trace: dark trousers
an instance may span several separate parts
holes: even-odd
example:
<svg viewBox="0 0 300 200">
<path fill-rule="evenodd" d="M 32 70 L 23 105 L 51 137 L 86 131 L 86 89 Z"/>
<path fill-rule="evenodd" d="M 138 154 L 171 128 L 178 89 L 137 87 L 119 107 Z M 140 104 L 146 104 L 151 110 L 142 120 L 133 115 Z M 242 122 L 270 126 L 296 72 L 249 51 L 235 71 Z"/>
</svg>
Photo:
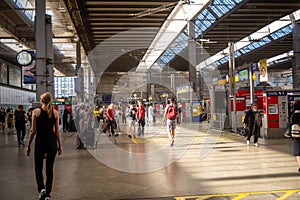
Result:
<svg viewBox="0 0 300 200">
<path fill-rule="evenodd" d="M 254 138 L 254 143 L 257 143 L 260 131 L 260 128 L 258 127 L 254 127 L 253 133 L 252 134 L 251 130 L 247 137 L 247 140 L 251 140 L 250 139 L 253 134 Z"/>
<path fill-rule="evenodd" d="M 107 120 L 108 130 L 111 130 L 111 134 L 114 134 L 115 133 L 114 130 L 116 128 L 114 124 L 116 122 L 109 120 Z"/>
<path fill-rule="evenodd" d="M 145 123 L 145 119 L 141 118 L 139 118 L 138 121 L 138 135 L 141 136 L 139 135 L 144 135 L 144 129 Z"/>
<path fill-rule="evenodd" d="M 26 128 L 25 124 L 23 125 L 16 125 L 17 135 L 18 143 L 20 146 L 20 141 L 22 141 L 23 143 L 26 133 Z"/>
<path fill-rule="evenodd" d="M 63 131 L 68 131 L 69 129 L 69 122 L 68 124 L 67 120 L 63 120 Z"/>
<path fill-rule="evenodd" d="M 47 189 L 46 190 L 46 192 L 49 196 L 52 190 L 53 178 L 53 168 L 56 155 L 57 151 L 57 146 L 56 144 L 52 144 L 53 148 L 49 149 L 51 150 L 45 151 L 41 150 L 41 147 L 35 147 L 35 155 L 34 159 L 35 163 L 35 169 L 36 181 L 38 189 L 38 193 L 39 192 L 43 189 Z M 46 157 L 46 188 L 45 187 L 43 173 L 43 166 L 45 157 L 45 153 L 47 154 Z M 56 149 L 55 147 L 56 145 Z"/>
</svg>

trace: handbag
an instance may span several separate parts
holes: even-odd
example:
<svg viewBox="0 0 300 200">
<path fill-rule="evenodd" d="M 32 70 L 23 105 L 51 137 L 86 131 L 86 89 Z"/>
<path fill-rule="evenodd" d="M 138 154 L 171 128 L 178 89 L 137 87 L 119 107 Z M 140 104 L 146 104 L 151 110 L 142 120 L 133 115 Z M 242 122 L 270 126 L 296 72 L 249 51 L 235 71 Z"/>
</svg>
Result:
<svg viewBox="0 0 300 200">
<path fill-rule="evenodd" d="M 107 123 L 103 123 L 101 127 L 101 130 L 104 132 L 102 133 L 106 133 L 108 129 L 108 124 Z"/>
<path fill-rule="evenodd" d="M 299 124 L 293 124 L 291 127 L 291 133 L 292 137 L 300 137 L 300 128 Z"/>
<path fill-rule="evenodd" d="M 240 132 L 240 136 L 241 135 L 245 137 L 247 137 L 249 133 L 247 132 L 249 132 L 247 128 L 243 128 Z"/>
</svg>

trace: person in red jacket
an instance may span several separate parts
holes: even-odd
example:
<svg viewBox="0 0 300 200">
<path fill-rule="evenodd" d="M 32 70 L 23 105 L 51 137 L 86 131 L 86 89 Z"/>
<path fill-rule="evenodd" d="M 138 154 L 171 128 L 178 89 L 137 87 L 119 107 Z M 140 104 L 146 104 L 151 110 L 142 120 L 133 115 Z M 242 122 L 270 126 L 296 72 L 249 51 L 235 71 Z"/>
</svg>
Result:
<svg viewBox="0 0 300 200">
<path fill-rule="evenodd" d="M 144 108 L 143 103 L 140 99 L 138 102 L 137 112 L 138 128 L 138 136 L 143 135 L 144 135 L 145 118 L 145 106 Z"/>
<path fill-rule="evenodd" d="M 106 112 L 106 118 L 108 127 L 108 131 L 109 129 L 111 130 L 111 134 L 108 135 L 111 136 L 118 136 L 118 134 L 115 134 L 116 124 L 114 117 L 113 103 L 111 103 L 108 107 L 107 111 Z"/>
</svg>

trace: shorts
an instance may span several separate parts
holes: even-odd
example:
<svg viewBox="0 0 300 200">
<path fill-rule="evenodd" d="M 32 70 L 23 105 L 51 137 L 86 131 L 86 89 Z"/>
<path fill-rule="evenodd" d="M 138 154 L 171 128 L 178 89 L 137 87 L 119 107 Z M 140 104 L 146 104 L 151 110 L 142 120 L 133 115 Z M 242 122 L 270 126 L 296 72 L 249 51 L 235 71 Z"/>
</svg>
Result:
<svg viewBox="0 0 300 200">
<path fill-rule="evenodd" d="M 167 126 L 168 130 L 175 130 L 176 128 L 176 120 L 168 119 L 167 120 Z"/>
<path fill-rule="evenodd" d="M 300 137 L 299 139 L 297 138 L 296 138 L 292 140 L 293 151 L 293 155 L 296 156 L 300 156 Z"/>
</svg>

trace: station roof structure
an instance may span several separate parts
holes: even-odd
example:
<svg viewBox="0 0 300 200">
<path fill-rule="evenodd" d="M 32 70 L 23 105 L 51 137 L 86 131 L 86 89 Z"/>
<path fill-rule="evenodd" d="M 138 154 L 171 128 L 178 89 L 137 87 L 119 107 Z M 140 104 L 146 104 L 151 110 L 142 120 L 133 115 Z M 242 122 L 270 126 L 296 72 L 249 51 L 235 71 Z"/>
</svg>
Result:
<svg viewBox="0 0 300 200">
<path fill-rule="evenodd" d="M 196 27 L 196 41 L 201 44 L 202 50 L 197 48 L 197 56 L 204 49 L 207 54 L 204 58 L 199 55 L 198 64 L 209 58 L 227 49 L 228 42 L 240 42 L 248 38 L 247 44 L 244 50 L 238 50 L 244 56 L 236 57 L 236 66 L 258 61 L 263 58 L 269 58 L 292 51 L 293 47 L 292 30 L 292 25 L 288 24 L 279 30 L 269 31 L 265 37 L 258 39 L 250 35 L 280 19 L 284 21 L 286 16 L 293 18 L 292 14 L 300 9 L 300 2 L 296 0 L 271 0 L 262 2 L 258 0 L 213 0 L 191 1 L 157 0 L 145 1 L 135 0 L 127 1 L 123 0 L 109 1 L 79 0 L 46 0 L 48 14 L 52 15 L 54 46 L 55 52 L 54 61 L 56 69 L 66 76 L 74 75 L 76 60 L 75 56 L 76 40 L 80 39 L 82 46 L 82 55 L 87 55 L 98 45 L 117 35 L 122 35 L 113 41 L 116 45 L 127 46 L 132 46 L 133 51 L 126 51 L 109 66 L 107 70 L 113 72 L 127 71 L 139 66 L 142 61 L 146 62 L 148 57 L 158 48 L 153 44 L 156 39 L 163 31 L 165 24 L 174 21 L 179 24 L 181 20 L 169 18 L 176 8 L 186 6 L 197 9 L 190 19 L 183 17 L 181 21 L 193 20 Z M 2 0 L 0 4 L 0 58 L 16 64 L 15 57 L 18 50 L 25 48 L 34 49 L 34 0 Z M 167 65 L 182 72 L 188 69 L 188 61 L 179 56 L 187 51 L 187 34 L 186 27 L 178 28 L 177 35 L 167 46 L 160 50 L 161 54 L 156 55 L 156 59 L 151 61 L 162 66 Z M 220 69 L 226 70 L 228 65 L 225 54 L 223 60 L 214 64 Z M 180 45 L 174 45 L 179 41 L 186 42 Z M 278 68 L 289 66 L 280 64 Z M 135 29 L 128 34 L 124 32 Z M 276 34 L 281 37 L 276 38 Z"/>
</svg>

